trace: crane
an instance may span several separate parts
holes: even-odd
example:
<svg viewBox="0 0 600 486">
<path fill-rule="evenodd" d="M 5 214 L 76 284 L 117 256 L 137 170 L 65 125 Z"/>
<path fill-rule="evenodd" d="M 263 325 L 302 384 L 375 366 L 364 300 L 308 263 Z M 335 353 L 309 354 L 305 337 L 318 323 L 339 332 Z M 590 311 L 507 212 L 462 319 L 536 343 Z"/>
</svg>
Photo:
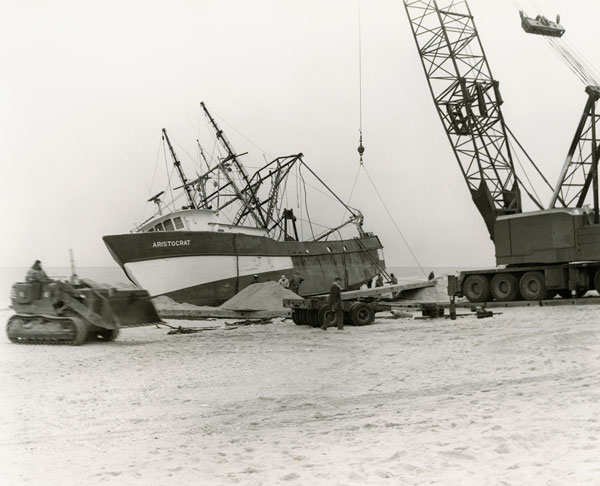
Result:
<svg viewBox="0 0 600 486">
<path fill-rule="evenodd" d="M 527 300 L 541 300 L 559 294 L 564 297 L 583 294 L 593 288 L 600 292 L 600 231 L 598 201 L 598 171 L 600 116 L 597 111 L 600 87 L 587 86 L 588 99 L 549 206 L 545 207 L 521 182 L 516 172 L 508 138 L 511 133 L 506 124 L 501 110 L 502 100 L 498 81 L 493 78 L 468 2 L 446 0 L 441 7 L 436 0 L 404 0 L 404 4 L 435 106 L 475 205 L 483 218 L 495 248 L 497 268 L 461 272 L 457 280 L 455 294 L 473 302 Z M 539 209 L 524 213 L 521 198 L 523 190 Z M 585 203 L 591 196 L 593 209 Z"/>
</svg>

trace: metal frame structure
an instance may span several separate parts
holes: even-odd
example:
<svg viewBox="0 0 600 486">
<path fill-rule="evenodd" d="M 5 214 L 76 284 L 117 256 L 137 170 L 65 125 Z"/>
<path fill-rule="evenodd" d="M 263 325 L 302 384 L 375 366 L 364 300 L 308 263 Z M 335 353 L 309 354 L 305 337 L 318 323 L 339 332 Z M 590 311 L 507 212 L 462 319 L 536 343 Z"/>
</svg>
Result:
<svg viewBox="0 0 600 486">
<path fill-rule="evenodd" d="M 184 188 L 189 204 L 188 209 L 208 209 L 218 213 L 236 203 L 239 204 L 232 222 L 233 226 L 244 225 L 251 218 L 255 226 L 266 230 L 273 238 L 279 230 L 278 238 L 286 240 L 298 240 L 295 216 L 292 209 L 286 209 L 279 206 L 280 194 L 284 191 L 288 176 L 295 166 L 306 168 L 311 174 L 350 214 L 350 219 L 318 236 L 313 236 L 314 241 L 323 240 L 349 224 L 356 224 L 359 236 L 366 236 L 362 227 L 363 217 L 359 211 L 349 206 L 336 195 L 303 160 L 303 153 L 277 157 L 250 175 L 238 159 L 247 153 L 237 154 L 203 102 L 201 106 L 206 116 L 226 154 L 217 164 L 211 167 L 205 157 L 199 143 L 201 154 L 207 166 L 208 170 L 189 182 L 186 176 L 165 129 L 162 130 L 163 139 L 167 144 L 176 169 L 182 184 L 174 189 Z M 160 212 L 160 198 L 164 191 L 148 200 L 156 203 Z M 214 188 L 209 192 L 206 187 L 208 180 L 215 177 Z M 292 235 L 288 231 L 288 222 L 291 222 Z"/>
<path fill-rule="evenodd" d="M 598 165 L 600 154 L 600 114 L 597 109 L 598 101 L 600 97 L 600 86 L 587 86 L 586 91 L 588 98 L 584 110 L 557 183 L 549 207 L 554 208 L 559 201 L 565 207 L 582 207 L 588 198 L 590 186 L 592 189 L 592 202 L 594 210 L 594 223 L 600 223 L 598 195 Z"/>
<path fill-rule="evenodd" d="M 494 240 L 494 222 L 498 216 L 522 212 L 519 183 L 516 176 L 506 128 L 500 107 L 503 102 L 498 89 L 498 82 L 493 79 L 470 9 L 466 1 L 451 1 L 442 9 L 435 0 L 405 0 L 404 4 L 435 105 L 473 199 L 487 226 L 490 236 Z"/>
</svg>

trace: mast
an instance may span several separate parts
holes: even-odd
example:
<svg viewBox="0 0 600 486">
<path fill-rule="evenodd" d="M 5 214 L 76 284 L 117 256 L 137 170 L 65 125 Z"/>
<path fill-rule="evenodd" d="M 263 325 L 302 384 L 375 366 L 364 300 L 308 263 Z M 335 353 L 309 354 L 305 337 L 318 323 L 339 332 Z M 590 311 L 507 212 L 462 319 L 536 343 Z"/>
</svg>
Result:
<svg viewBox="0 0 600 486">
<path fill-rule="evenodd" d="M 237 197 L 245 206 L 254 219 L 257 225 L 262 228 L 267 228 L 268 224 L 262 209 L 256 193 L 256 188 L 250 182 L 250 177 L 241 163 L 231 145 L 218 125 L 205 106 L 204 102 L 201 102 L 201 106 L 214 129 L 217 138 L 227 152 L 227 156 L 219 164 L 220 170 L 230 183 Z M 243 178 L 247 191 L 240 190 L 235 181 L 229 172 L 223 165 L 228 162 L 231 162 Z"/>
<path fill-rule="evenodd" d="M 163 139 L 166 140 L 168 147 L 174 162 L 175 167 L 181 180 L 188 199 L 190 209 L 197 209 L 194 200 L 192 192 L 179 161 L 173 148 L 169 138 L 165 129 L 163 127 L 162 131 L 163 135 Z"/>
</svg>

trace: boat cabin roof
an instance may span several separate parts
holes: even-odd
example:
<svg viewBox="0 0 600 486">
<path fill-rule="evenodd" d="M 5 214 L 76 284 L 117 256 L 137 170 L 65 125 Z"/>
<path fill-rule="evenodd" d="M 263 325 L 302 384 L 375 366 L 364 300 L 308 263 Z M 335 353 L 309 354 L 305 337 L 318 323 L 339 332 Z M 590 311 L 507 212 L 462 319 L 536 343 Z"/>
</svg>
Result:
<svg viewBox="0 0 600 486">
<path fill-rule="evenodd" d="M 234 225 L 225 220 L 222 216 L 211 210 L 201 209 L 184 209 L 161 215 L 144 224 L 135 231 L 140 232 L 190 231 L 205 231 L 228 232 L 235 232 L 260 236 L 266 236 L 267 230 L 260 228 L 238 225 Z"/>
</svg>

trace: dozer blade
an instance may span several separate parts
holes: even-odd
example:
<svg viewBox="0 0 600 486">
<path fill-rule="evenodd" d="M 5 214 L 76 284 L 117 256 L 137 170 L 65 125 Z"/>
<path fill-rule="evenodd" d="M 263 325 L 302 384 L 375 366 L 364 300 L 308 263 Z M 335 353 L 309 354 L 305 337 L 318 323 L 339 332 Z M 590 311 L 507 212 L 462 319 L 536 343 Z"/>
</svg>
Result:
<svg viewBox="0 0 600 486">
<path fill-rule="evenodd" d="M 151 325 L 163 322 L 157 312 L 147 291 L 143 290 L 115 290 L 107 298 L 106 302 L 113 317 L 118 327 L 123 328 Z"/>
</svg>

